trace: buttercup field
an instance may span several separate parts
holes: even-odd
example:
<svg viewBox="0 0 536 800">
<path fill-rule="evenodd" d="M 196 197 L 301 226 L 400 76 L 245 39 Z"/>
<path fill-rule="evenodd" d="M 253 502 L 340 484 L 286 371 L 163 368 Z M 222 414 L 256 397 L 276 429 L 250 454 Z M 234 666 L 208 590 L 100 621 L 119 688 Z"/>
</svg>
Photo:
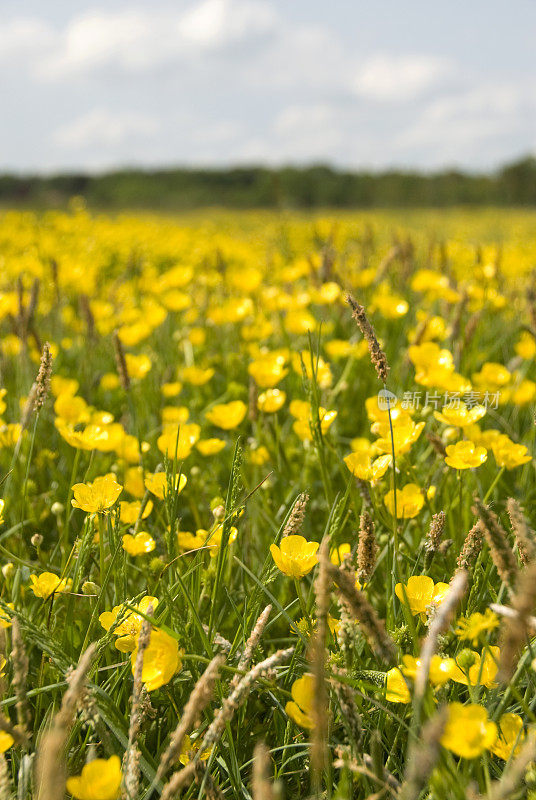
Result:
<svg viewBox="0 0 536 800">
<path fill-rule="evenodd" d="M 1 504 L 1 595 L 0 798 L 103 800 L 166 798 L 401 798 L 516 798 L 536 796 L 536 544 L 535 489 L 536 217 L 528 210 L 295 213 L 202 211 L 176 216 L 96 213 L 75 199 L 67 211 L 6 211 L 0 219 Z"/>
</svg>

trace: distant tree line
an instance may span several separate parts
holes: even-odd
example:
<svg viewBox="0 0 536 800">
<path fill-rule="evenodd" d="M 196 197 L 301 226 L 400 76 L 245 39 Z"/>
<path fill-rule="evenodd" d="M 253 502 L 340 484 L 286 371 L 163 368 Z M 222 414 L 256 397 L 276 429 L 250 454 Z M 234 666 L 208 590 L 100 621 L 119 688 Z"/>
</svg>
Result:
<svg viewBox="0 0 536 800">
<path fill-rule="evenodd" d="M 0 174 L 0 206 L 62 207 L 74 196 L 83 196 L 90 206 L 104 208 L 149 208 L 173 210 L 215 205 L 237 208 L 306 208 L 322 207 L 357 208 L 410 206 L 495 205 L 536 206 L 536 157 L 527 157 L 505 166 L 494 173 L 480 174 L 451 170 L 429 173 L 414 171 L 392 170 L 383 172 L 345 171 L 323 165 L 273 168 L 258 166 L 223 169 L 200 169 L 178 168 L 157 170 L 125 169 L 100 175 L 76 174 L 62 174 L 47 176 Z"/>
</svg>

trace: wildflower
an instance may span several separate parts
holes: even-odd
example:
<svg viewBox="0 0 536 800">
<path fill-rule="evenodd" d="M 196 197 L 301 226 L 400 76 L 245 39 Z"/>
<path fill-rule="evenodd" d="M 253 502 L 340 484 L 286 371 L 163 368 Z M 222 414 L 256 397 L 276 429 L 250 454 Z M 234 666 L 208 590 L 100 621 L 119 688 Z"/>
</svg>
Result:
<svg viewBox="0 0 536 800">
<path fill-rule="evenodd" d="M 0 753 L 6 752 L 14 743 L 13 737 L 9 733 L 4 731 L 0 731 Z"/>
<path fill-rule="evenodd" d="M 499 734 L 495 742 L 489 748 L 492 753 L 507 762 L 512 756 L 517 756 L 526 737 L 523 732 L 523 722 L 521 717 L 514 713 L 504 713 L 499 720 Z"/>
<path fill-rule="evenodd" d="M 318 558 L 316 554 L 320 543 L 307 541 L 302 535 L 290 535 L 281 539 L 280 546 L 273 544 L 270 547 L 271 554 L 277 567 L 286 575 L 295 578 L 301 578 L 308 574 L 318 562 Z"/>
<path fill-rule="evenodd" d="M 72 486 L 74 497 L 71 502 L 73 507 L 79 508 L 88 513 L 103 513 L 108 510 L 114 505 L 122 491 L 123 487 L 116 481 L 115 475 L 108 473 L 107 475 L 98 477 L 91 483 L 79 483 Z"/>
<path fill-rule="evenodd" d="M 250 363 L 248 369 L 248 373 L 252 376 L 259 387 L 272 389 L 287 375 L 288 371 L 285 367 L 286 360 L 284 356 L 278 353 L 267 353 Z"/>
<path fill-rule="evenodd" d="M 515 346 L 515 351 L 521 358 L 529 360 L 533 358 L 536 354 L 536 337 L 528 331 L 523 331 Z"/>
<path fill-rule="evenodd" d="M 443 658 L 435 653 L 431 659 L 429 671 L 429 679 L 431 683 L 437 686 L 442 686 L 451 678 L 455 671 L 456 667 L 456 661 L 452 658 Z M 421 667 L 421 660 L 410 655 L 404 655 L 402 659 L 402 665 L 400 668 L 405 676 L 415 680 L 418 671 Z"/>
<path fill-rule="evenodd" d="M 31 588 L 35 596 L 46 600 L 53 594 L 66 592 L 70 590 L 72 583 L 71 579 L 62 579 L 53 573 L 47 572 L 43 572 L 38 576 L 34 574 L 30 575 L 30 579 L 32 583 Z"/>
<path fill-rule="evenodd" d="M 418 440 L 425 426 L 425 422 L 415 423 L 409 417 L 401 416 L 393 422 L 393 431 L 391 437 L 391 425 L 388 419 L 374 422 L 371 428 L 372 432 L 379 437 L 374 443 L 375 448 L 381 452 L 390 454 L 394 444 L 395 455 L 402 455 L 408 452 L 413 444 Z"/>
<path fill-rule="evenodd" d="M 163 396 L 168 399 L 176 396 L 181 393 L 182 387 L 182 382 L 176 381 L 162 384 L 161 389 Z"/>
<path fill-rule="evenodd" d="M 426 615 L 427 611 L 430 606 L 439 605 L 444 600 L 449 588 L 449 584 L 441 582 L 434 585 L 433 579 L 428 576 L 423 575 L 419 576 L 411 576 L 403 589 L 403 583 L 397 583 L 395 587 L 395 594 L 402 603 L 406 603 L 406 596 L 412 615 L 420 615 L 422 621 L 426 622 Z"/>
<path fill-rule="evenodd" d="M 414 518 L 420 511 L 424 504 L 424 498 L 420 489 L 416 484 L 410 483 L 399 489 L 396 490 L 397 509 L 397 518 Z M 384 501 L 389 513 L 394 514 L 394 494 L 392 489 L 384 497 Z"/>
<path fill-rule="evenodd" d="M 127 608 L 123 605 L 113 607 L 112 611 L 100 613 L 99 621 L 104 630 L 109 631 L 113 626 L 113 634 L 117 637 L 115 645 L 120 652 L 132 652 L 136 645 L 137 639 L 141 630 L 143 619 L 141 615 Z M 146 614 L 151 605 L 154 613 L 159 601 L 156 597 L 146 596 L 139 603 L 137 608 L 141 613 Z"/>
<path fill-rule="evenodd" d="M 188 423 L 181 425 L 172 425 L 166 426 L 162 434 L 157 441 L 158 449 L 172 459 L 183 460 L 189 456 L 193 447 L 199 439 L 201 429 L 199 425 L 195 423 Z"/>
<path fill-rule="evenodd" d="M 344 458 L 344 462 L 352 474 L 359 479 L 363 480 L 376 482 L 385 474 L 392 462 L 392 455 L 384 455 L 380 456 L 373 461 L 366 452 L 353 452 Z"/>
<path fill-rule="evenodd" d="M 116 754 L 107 759 L 95 759 L 84 765 L 81 774 L 67 779 L 66 788 L 77 800 L 117 800 L 120 793 L 122 779 L 121 762 Z"/>
<path fill-rule="evenodd" d="M 145 473 L 145 487 L 159 499 L 163 499 L 168 490 L 168 478 L 166 472 L 159 472 L 155 473 Z M 176 473 L 174 484 L 177 494 L 181 493 L 187 483 L 187 476 L 181 472 L 180 476 Z"/>
<path fill-rule="evenodd" d="M 466 440 L 462 440 L 453 445 L 447 445 L 445 461 L 448 466 L 457 469 L 462 469 L 475 468 L 481 465 L 486 461 L 487 455 L 487 450 L 483 447 L 475 445 L 472 441 Z"/>
<path fill-rule="evenodd" d="M 265 446 L 261 444 L 261 446 L 255 448 L 250 451 L 249 459 L 251 464 L 261 466 L 270 460 L 269 452 Z"/>
<path fill-rule="evenodd" d="M 344 543 L 339 546 L 333 549 L 330 553 L 330 558 L 331 562 L 337 566 L 341 565 L 345 559 L 351 556 L 351 545 L 348 543 Z"/>
<path fill-rule="evenodd" d="M 175 639 L 163 631 L 154 628 L 151 632 L 149 643 L 144 653 L 142 675 L 142 680 L 148 692 L 153 691 L 168 683 L 174 675 L 182 666 L 182 654 Z M 134 672 L 137 654 L 137 638 L 135 648 L 131 655 L 132 672 Z"/>
<path fill-rule="evenodd" d="M 186 383 L 189 383 L 195 386 L 201 386 L 207 383 L 212 378 L 215 373 L 214 368 L 208 368 L 204 369 L 196 366 L 191 366 L 189 367 L 184 367 L 182 371 L 181 376 Z"/>
<path fill-rule="evenodd" d="M 0 608 L 0 629 L 5 629 L 9 628 L 12 624 L 11 618 L 7 612 L 2 608 Z M 6 603 L 7 607 L 14 611 L 14 603 Z"/>
<path fill-rule="evenodd" d="M 510 470 L 522 465 L 531 461 L 531 457 L 526 446 L 517 444 L 510 440 L 508 436 L 501 435 L 494 440 L 491 446 L 496 462 L 499 467 L 505 467 Z"/>
<path fill-rule="evenodd" d="M 452 678 L 455 682 L 465 685 L 470 685 L 474 686 L 479 685 L 489 688 L 494 688 L 498 685 L 495 680 L 498 670 L 500 651 L 499 647 L 491 646 L 485 650 L 483 656 L 473 651 L 462 651 L 462 654 L 456 658 L 456 669 L 453 671 Z M 464 662 L 468 663 L 467 667 Z"/>
<path fill-rule="evenodd" d="M 464 428 L 475 423 L 483 417 L 486 413 L 486 409 L 484 406 L 477 404 L 469 408 L 462 400 L 457 403 L 446 404 L 440 412 L 434 412 L 434 417 L 445 424 L 451 426 Z"/>
<path fill-rule="evenodd" d="M 312 715 L 314 684 L 314 677 L 310 674 L 306 674 L 294 681 L 291 689 L 292 701 L 287 702 L 285 708 L 286 713 L 295 723 L 304 728 L 308 729 L 312 729 L 314 725 Z"/>
<path fill-rule="evenodd" d="M 314 423 L 312 419 L 312 414 L 310 404 L 305 402 L 302 405 L 298 406 L 299 401 L 294 401 L 294 412 L 291 408 L 291 413 L 298 417 L 293 424 L 293 429 L 298 436 L 303 441 L 312 441 L 313 437 Z M 320 432 L 325 435 L 339 413 L 335 410 L 327 410 L 322 407 L 318 407 L 318 418 L 320 422 Z"/>
<path fill-rule="evenodd" d="M 146 355 L 142 354 L 138 355 L 129 353 L 125 353 L 126 364 L 129 377 L 136 379 L 141 379 L 146 376 L 152 367 L 150 358 Z"/>
<path fill-rule="evenodd" d="M 480 705 L 474 704 L 463 705 L 457 702 L 449 704 L 447 708 L 447 720 L 443 734 L 440 741 L 443 746 L 458 756 L 465 758 L 475 758 L 494 744 L 497 738 L 497 727 L 495 723 L 489 720 L 486 709 Z"/>
<path fill-rule="evenodd" d="M 454 632 L 459 639 L 470 640 L 475 647 L 481 635 L 492 631 L 499 626 L 499 620 L 496 614 L 489 608 L 484 613 L 476 612 L 467 617 L 459 619 L 457 627 Z"/>
<path fill-rule="evenodd" d="M 226 430 L 230 430 L 236 428 L 243 420 L 247 411 L 247 407 L 245 403 L 239 400 L 235 400 L 225 404 L 218 404 L 212 407 L 205 415 L 207 420 L 216 426 Z"/>
<path fill-rule="evenodd" d="M 152 552 L 156 548 L 156 543 L 149 533 L 141 531 L 134 535 L 126 534 L 122 536 L 122 545 L 124 550 L 131 556 L 136 556 Z"/>
<path fill-rule="evenodd" d="M 141 466 L 134 466 L 128 468 L 125 473 L 125 476 L 123 481 L 124 489 L 130 494 L 138 499 L 142 499 L 145 493 L 145 489 L 143 477 L 143 470 Z"/>
<path fill-rule="evenodd" d="M 224 440 L 217 438 L 211 438 L 207 439 L 199 440 L 196 444 L 196 448 L 204 457 L 214 455 L 218 453 L 226 447 L 226 443 Z"/>
<path fill-rule="evenodd" d="M 506 367 L 499 363 L 493 362 L 486 362 L 478 373 L 474 373 L 472 376 L 473 383 L 484 391 L 495 391 L 508 384 L 511 378 L 511 374 Z"/>
<path fill-rule="evenodd" d="M 394 667 L 386 673 L 385 681 L 385 699 L 390 702 L 394 702 L 407 704 L 411 702 L 411 695 L 406 681 L 399 667 Z"/>
<path fill-rule="evenodd" d="M 141 501 L 135 501 L 129 502 L 125 501 L 121 501 L 120 506 L 120 521 L 124 524 L 134 524 L 140 516 L 141 511 L 141 519 L 146 519 L 150 514 L 153 508 L 153 504 L 151 500 L 148 500 L 142 511 L 142 505 Z"/>
<path fill-rule="evenodd" d="M 281 409 L 286 400 L 286 393 L 278 389 L 269 389 L 259 395 L 257 402 L 258 409 L 264 413 L 274 413 Z"/>
</svg>

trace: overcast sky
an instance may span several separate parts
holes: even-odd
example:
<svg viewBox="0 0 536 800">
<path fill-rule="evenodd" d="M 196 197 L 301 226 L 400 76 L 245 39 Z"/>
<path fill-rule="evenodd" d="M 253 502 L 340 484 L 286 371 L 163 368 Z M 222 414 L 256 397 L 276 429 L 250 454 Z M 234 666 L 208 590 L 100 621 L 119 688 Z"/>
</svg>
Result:
<svg viewBox="0 0 536 800">
<path fill-rule="evenodd" d="M 13 171 L 100 170 L 119 165 L 221 165 L 264 162 L 268 164 L 326 162 L 348 167 L 414 166 L 429 169 L 452 164 L 483 170 L 536 150 L 536 0 L 450 0 L 446 3 L 417 0 L 269 0 L 107 0 L 0 0 L 0 169 Z"/>
</svg>

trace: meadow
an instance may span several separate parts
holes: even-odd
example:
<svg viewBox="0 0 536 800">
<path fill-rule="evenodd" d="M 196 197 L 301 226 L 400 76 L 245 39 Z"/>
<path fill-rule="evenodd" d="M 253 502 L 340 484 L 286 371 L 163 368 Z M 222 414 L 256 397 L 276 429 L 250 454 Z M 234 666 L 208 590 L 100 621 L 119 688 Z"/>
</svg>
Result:
<svg viewBox="0 0 536 800">
<path fill-rule="evenodd" d="M 202 211 L 175 216 L 92 213 L 77 199 L 66 212 L 3 211 L 0 217 L 0 506 L 0 800 L 97 800 L 179 798 L 441 800 L 536 797 L 536 491 L 534 454 L 536 382 L 536 213 L 518 210 L 299 213 Z"/>
</svg>

